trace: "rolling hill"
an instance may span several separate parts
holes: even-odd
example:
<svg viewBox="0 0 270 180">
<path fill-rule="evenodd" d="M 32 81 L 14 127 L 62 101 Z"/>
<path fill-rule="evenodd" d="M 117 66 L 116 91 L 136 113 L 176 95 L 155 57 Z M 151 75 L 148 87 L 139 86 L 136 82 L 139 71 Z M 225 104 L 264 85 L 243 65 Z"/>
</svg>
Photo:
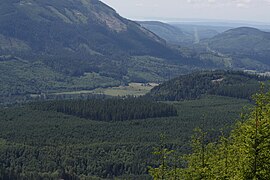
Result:
<svg viewBox="0 0 270 180">
<path fill-rule="evenodd" d="M 197 72 L 190 74 L 181 76 L 166 82 L 152 89 L 146 96 L 158 100 L 165 100 L 174 101 L 192 99 L 196 99 L 201 97 L 205 95 L 215 95 L 231 97 L 238 98 L 250 99 L 253 94 L 257 92 L 260 88 L 260 82 L 267 82 L 270 78 L 265 76 L 261 76 L 253 74 L 248 74 L 243 72 L 233 71 L 207 71 L 203 72 Z"/>
<path fill-rule="evenodd" d="M 169 24 L 158 22 L 138 22 L 143 26 L 166 40 L 169 44 L 182 46 L 180 51 L 188 56 L 194 55 L 193 58 L 198 59 L 202 62 L 207 62 L 220 69 L 232 69 L 266 71 L 270 71 L 270 63 L 269 59 L 270 55 L 270 33 L 251 27 L 244 27 L 232 28 L 224 26 L 211 26 L 201 25 L 183 24 L 175 23 Z M 183 49 L 188 46 L 189 50 Z"/>
<path fill-rule="evenodd" d="M 232 57 L 232 66 L 236 68 L 250 69 L 257 70 L 270 70 L 270 63 L 269 59 L 270 55 L 270 32 L 264 32 L 260 30 L 254 28 L 246 27 L 240 27 L 242 28 L 237 28 L 229 30 L 218 35 L 203 42 L 207 47 L 210 51 L 222 54 L 228 56 Z"/>
</svg>

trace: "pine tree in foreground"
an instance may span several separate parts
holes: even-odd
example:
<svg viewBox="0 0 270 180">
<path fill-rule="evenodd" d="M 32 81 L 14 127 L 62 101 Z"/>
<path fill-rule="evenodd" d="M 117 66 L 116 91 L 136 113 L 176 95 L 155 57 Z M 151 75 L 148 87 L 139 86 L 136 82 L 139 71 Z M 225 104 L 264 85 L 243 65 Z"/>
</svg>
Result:
<svg viewBox="0 0 270 180">
<path fill-rule="evenodd" d="M 163 164 L 156 168 L 150 168 L 149 174 L 156 180 L 167 179 L 178 179 L 207 180 L 220 179 L 225 180 L 229 179 L 244 180 L 270 180 L 270 92 L 264 93 L 263 88 L 260 92 L 254 95 L 255 105 L 250 109 L 249 113 L 242 115 L 243 121 L 237 123 L 235 128 L 231 133 L 229 137 L 222 136 L 217 143 L 206 143 L 205 138 L 206 133 L 199 129 L 198 129 L 192 139 L 192 144 L 193 152 L 190 154 L 182 157 L 186 163 L 185 168 L 178 168 L 168 167 L 168 161 L 165 169 Z M 158 151 L 169 156 L 169 150 L 164 148 Z M 159 175 L 161 172 L 167 176 L 165 177 Z M 176 174 L 172 172 L 177 172 L 177 176 Z"/>
</svg>

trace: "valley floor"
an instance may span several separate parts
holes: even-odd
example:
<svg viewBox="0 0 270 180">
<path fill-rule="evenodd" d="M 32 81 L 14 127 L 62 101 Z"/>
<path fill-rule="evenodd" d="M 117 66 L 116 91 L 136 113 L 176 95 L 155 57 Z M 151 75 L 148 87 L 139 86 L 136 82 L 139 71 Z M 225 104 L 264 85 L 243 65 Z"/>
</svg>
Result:
<svg viewBox="0 0 270 180">
<path fill-rule="evenodd" d="M 174 105 L 177 109 L 178 113 L 178 117 L 155 118 L 151 119 L 108 122 L 93 121 L 57 112 L 47 111 L 40 111 L 34 110 L 26 106 L 6 108 L 0 110 L 0 170 L 17 173 L 27 177 L 55 177 L 64 171 L 69 174 L 80 177 L 92 177 L 108 178 L 119 177 L 124 179 L 128 177 L 147 178 L 148 166 L 152 166 L 156 164 L 155 157 L 152 153 L 155 147 L 158 147 L 160 142 L 159 134 L 165 134 L 167 146 L 178 150 L 182 153 L 186 153 L 190 151 L 190 138 L 193 133 L 193 129 L 197 127 L 201 127 L 208 131 L 211 138 L 214 139 L 219 135 L 221 130 L 228 133 L 238 118 L 243 107 L 249 105 L 249 101 L 240 99 L 217 96 L 206 96 L 201 99 L 175 102 L 166 102 Z"/>
</svg>

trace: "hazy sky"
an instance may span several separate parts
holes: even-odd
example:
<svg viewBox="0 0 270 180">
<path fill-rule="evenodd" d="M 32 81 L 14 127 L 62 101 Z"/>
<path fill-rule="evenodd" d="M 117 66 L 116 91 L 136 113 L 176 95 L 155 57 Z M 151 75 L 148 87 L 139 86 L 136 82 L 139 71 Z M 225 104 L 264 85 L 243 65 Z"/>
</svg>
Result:
<svg viewBox="0 0 270 180">
<path fill-rule="evenodd" d="M 151 19 L 165 19 L 169 18 L 182 19 L 192 18 L 201 19 L 212 19 L 233 20 L 256 21 L 266 22 L 270 22 L 270 0 L 101 0 L 115 9 L 119 14 L 123 16 L 134 20 Z"/>
</svg>

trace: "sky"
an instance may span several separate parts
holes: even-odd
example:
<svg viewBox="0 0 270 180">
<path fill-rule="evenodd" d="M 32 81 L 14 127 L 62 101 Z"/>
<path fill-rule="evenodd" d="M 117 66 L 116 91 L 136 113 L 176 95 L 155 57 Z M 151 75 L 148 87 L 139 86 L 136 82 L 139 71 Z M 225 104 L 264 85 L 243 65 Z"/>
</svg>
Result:
<svg viewBox="0 0 270 180">
<path fill-rule="evenodd" d="M 153 20 L 174 21 L 180 19 L 203 19 L 207 20 L 211 19 L 216 20 L 229 20 L 238 21 L 261 22 L 265 22 L 270 23 L 270 0 L 100 0 L 102 1 L 115 9 L 121 16 L 134 20 Z"/>
</svg>

